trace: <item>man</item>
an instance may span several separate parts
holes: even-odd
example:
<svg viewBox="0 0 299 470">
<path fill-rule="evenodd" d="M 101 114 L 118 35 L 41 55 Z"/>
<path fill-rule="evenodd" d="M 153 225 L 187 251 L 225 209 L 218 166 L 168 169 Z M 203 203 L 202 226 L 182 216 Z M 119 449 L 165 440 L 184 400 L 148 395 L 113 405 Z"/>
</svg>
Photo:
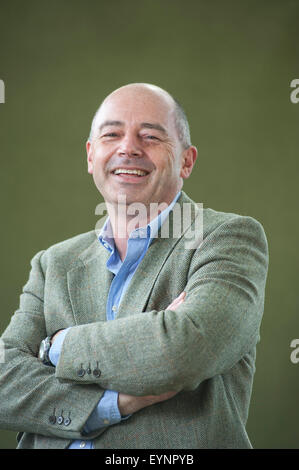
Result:
<svg viewBox="0 0 299 470">
<path fill-rule="evenodd" d="M 106 203 L 109 216 L 99 233 L 92 231 L 57 244 L 35 255 L 29 279 L 20 298 L 20 306 L 2 337 L 5 347 L 5 363 L 1 365 L 1 398 L 0 425 L 4 428 L 18 431 L 19 448 L 110 448 L 250 448 L 251 444 L 245 429 L 255 367 L 255 354 L 263 310 L 268 261 L 267 241 L 261 224 L 251 217 L 199 208 L 182 190 L 183 180 L 190 176 L 197 156 L 197 149 L 191 145 L 188 124 L 182 108 L 166 91 L 149 84 L 130 84 L 115 91 L 106 98 L 95 115 L 87 145 L 88 170 Z M 191 208 L 190 217 L 177 237 L 178 209 L 187 207 Z M 190 248 L 186 233 L 198 235 L 198 219 L 202 224 L 202 240 Z M 162 230 L 169 226 L 169 237 L 162 236 Z M 136 220 L 136 206 L 140 212 Z"/>
</svg>

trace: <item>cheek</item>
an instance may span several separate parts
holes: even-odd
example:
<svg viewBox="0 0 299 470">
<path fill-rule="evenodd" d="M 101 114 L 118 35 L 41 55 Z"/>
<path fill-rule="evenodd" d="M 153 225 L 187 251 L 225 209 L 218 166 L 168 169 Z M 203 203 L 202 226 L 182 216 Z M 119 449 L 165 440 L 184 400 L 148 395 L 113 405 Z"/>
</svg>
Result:
<svg viewBox="0 0 299 470">
<path fill-rule="evenodd" d="M 174 173 L 177 173 L 177 171 L 180 167 L 180 162 L 179 158 L 175 155 L 172 149 L 168 149 L 170 150 L 166 153 L 164 161 L 164 167 L 166 171 L 170 171 Z"/>
<path fill-rule="evenodd" d="M 93 165 L 93 169 L 97 174 L 102 173 L 104 173 L 106 168 L 109 161 L 109 157 L 105 156 L 102 152 L 96 152 L 94 156 Z"/>
<path fill-rule="evenodd" d="M 155 163 L 156 167 L 160 169 L 162 172 L 162 170 L 169 171 L 170 168 L 174 168 L 176 165 L 176 160 L 175 155 L 173 149 L 171 145 L 165 145 L 163 149 L 159 149 L 154 156 L 153 161 Z"/>
</svg>

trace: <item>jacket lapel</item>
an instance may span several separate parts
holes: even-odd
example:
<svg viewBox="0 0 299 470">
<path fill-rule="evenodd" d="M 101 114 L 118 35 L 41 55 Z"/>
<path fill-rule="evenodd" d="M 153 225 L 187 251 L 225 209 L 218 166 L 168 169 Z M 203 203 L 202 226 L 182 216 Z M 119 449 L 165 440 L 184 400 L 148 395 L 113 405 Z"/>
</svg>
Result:
<svg viewBox="0 0 299 470">
<path fill-rule="evenodd" d="M 113 274 L 107 269 L 106 264 L 110 254 L 101 244 L 95 235 L 95 241 L 81 254 L 72 270 L 68 272 L 68 288 L 76 324 L 84 324 L 99 321 L 106 321 L 106 305 Z M 181 208 L 181 215 L 183 211 L 183 205 L 187 203 L 191 205 L 191 216 L 187 224 L 178 229 L 177 223 L 181 223 L 181 218 L 177 221 L 172 210 L 160 229 L 158 235 L 152 242 L 145 256 L 139 265 L 121 301 L 116 318 L 120 318 L 140 312 L 145 311 L 150 296 L 155 283 L 164 264 L 176 245 L 190 227 L 198 213 L 196 205 L 183 191 L 177 202 Z M 168 223 L 169 233 L 167 238 L 163 236 L 163 227 Z"/>
<path fill-rule="evenodd" d="M 79 256 L 75 266 L 67 274 L 69 294 L 73 310 L 74 318 L 76 324 L 84 324 L 99 321 L 106 321 L 106 307 L 109 290 L 113 275 L 106 267 L 109 254 L 96 237 L 96 240 Z"/>
<path fill-rule="evenodd" d="M 182 224 L 181 231 L 179 225 L 183 220 L 175 217 L 172 210 L 160 230 L 157 238 L 153 240 L 145 256 L 139 265 L 120 304 L 116 318 L 123 317 L 145 311 L 152 291 L 156 281 L 163 266 L 167 260 L 175 246 L 188 230 L 194 221 L 195 217 L 200 214 L 199 210 L 194 202 L 183 192 L 177 202 L 180 206 L 182 215 L 183 211 L 183 204 L 189 203 L 191 208 L 191 214 L 188 223 Z M 168 223 L 169 231 L 169 237 L 165 238 L 161 237 L 162 229 Z M 181 235 L 177 236 L 180 231 Z"/>
</svg>

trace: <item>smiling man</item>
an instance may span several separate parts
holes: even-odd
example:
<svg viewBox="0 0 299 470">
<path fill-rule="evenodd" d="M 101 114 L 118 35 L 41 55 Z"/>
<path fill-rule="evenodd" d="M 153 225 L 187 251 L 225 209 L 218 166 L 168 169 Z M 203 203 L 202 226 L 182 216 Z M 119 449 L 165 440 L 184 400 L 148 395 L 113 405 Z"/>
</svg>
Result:
<svg viewBox="0 0 299 470">
<path fill-rule="evenodd" d="M 153 85 L 137 83 L 118 88 L 104 100 L 94 117 L 86 146 L 88 170 L 107 205 L 108 216 L 99 234 L 94 230 L 66 240 L 36 254 L 32 260 L 32 269 L 20 299 L 20 305 L 2 337 L 5 348 L 5 363 L 1 365 L 1 397 L 0 425 L 4 428 L 20 431 L 18 448 L 117 449 L 124 448 L 250 448 L 251 444 L 245 428 L 248 415 L 255 365 L 255 355 L 263 309 L 268 262 L 267 240 L 261 224 L 251 217 L 207 209 L 202 210 L 182 191 L 183 181 L 190 176 L 197 157 L 197 150 L 191 143 L 188 123 L 183 109 L 166 91 Z M 177 237 L 170 228 L 168 239 L 161 234 L 166 224 L 176 227 L 178 215 L 187 205 L 190 209 L 190 217 Z M 203 227 L 201 243 L 191 249 L 186 248 L 186 235 L 196 227 L 199 219 Z M 136 219 L 136 203 L 140 211 Z"/>
<path fill-rule="evenodd" d="M 92 124 L 90 138 L 87 143 L 88 170 L 93 176 L 96 186 L 103 196 L 109 208 L 113 210 L 113 214 L 124 213 L 125 217 L 111 217 L 115 242 L 122 260 L 126 252 L 128 234 L 126 229 L 134 215 L 119 211 L 120 195 L 124 195 L 127 205 L 137 202 L 142 204 L 147 208 L 146 220 L 139 221 L 145 225 L 149 222 L 150 210 L 150 205 L 155 203 L 169 205 L 181 189 L 183 185 L 183 178 L 188 178 L 191 172 L 197 156 L 197 149 L 189 144 L 188 126 L 180 107 L 168 93 L 153 85 L 134 84 L 120 88 L 106 98 L 96 114 Z M 127 235 L 119 238 L 115 235 L 123 233 Z"/>
</svg>

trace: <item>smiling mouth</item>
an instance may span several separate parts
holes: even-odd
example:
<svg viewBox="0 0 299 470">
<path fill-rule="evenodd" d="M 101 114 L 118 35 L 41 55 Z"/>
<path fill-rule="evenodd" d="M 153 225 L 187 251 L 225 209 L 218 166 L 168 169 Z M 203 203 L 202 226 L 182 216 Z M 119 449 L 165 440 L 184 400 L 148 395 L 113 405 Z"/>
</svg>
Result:
<svg viewBox="0 0 299 470">
<path fill-rule="evenodd" d="M 115 170 L 111 172 L 115 175 L 128 175 L 140 177 L 143 177 L 149 174 L 149 172 L 145 170 L 135 169 L 128 169 L 118 168 Z"/>
</svg>

